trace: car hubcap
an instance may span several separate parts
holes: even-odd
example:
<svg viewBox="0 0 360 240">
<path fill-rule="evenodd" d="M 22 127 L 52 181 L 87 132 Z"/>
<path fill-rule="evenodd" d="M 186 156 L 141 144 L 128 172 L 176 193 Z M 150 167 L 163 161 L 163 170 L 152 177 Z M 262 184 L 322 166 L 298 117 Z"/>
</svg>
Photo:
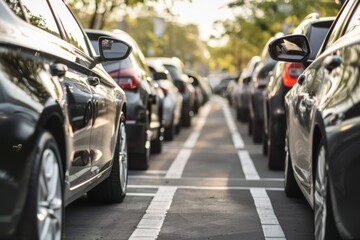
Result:
<svg viewBox="0 0 360 240">
<path fill-rule="evenodd" d="M 122 192 L 124 193 L 126 192 L 127 184 L 127 171 L 128 165 L 127 147 L 126 134 L 125 125 L 122 121 L 120 127 L 120 150 L 119 157 L 120 177 Z"/>
<path fill-rule="evenodd" d="M 43 152 L 39 177 L 38 199 L 37 216 L 38 228 L 40 239 L 61 239 L 61 232 L 63 221 L 63 208 L 61 184 L 60 179 L 58 162 L 54 151 L 50 149 L 47 149 Z"/>
<path fill-rule="evenodd" d="M 314 205 L 315 211 L 315 233 L 316 239 L 320 239 L 320 240 L 324 239 L 325 229 L 326 225 L 327 211 L 326 201 L 327 187 L 326 171 L 325 156 L 325 150 L 323 145 L 319 150 L 318 159 L 317 174 L 315 184 L 314 202 L 315 206 Z"/>
</svg>

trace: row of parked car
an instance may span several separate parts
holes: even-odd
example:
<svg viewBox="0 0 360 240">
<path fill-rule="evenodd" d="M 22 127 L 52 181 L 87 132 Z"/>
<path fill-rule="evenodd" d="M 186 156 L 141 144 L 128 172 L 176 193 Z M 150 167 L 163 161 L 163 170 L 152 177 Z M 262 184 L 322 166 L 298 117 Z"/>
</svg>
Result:
<svg viewBox="0 0 360 240">
<path fill-rule="evenodd" d="M 285 177 L 285 194 L 290 197 L 304 196 L 314 210 L 315 239 L 359 239 L 360 201 L 359 181 L 360 157 L 360 109 L 360 56 L 360 1 L 349 0 L 344 3 L 337 17 L 321 17 L 317 14 L 311 14 L 288 36 L 277 35 L 270 39 L 261 56 L 256 56 L 251 59 L 239 78 L 228 90 L 229 101 L 237 113 L 237 118 L 242 122 L 247 123 L 254 142 L 263 144 L 263 152 L 268 158 L 269 169 L 280 170 L 284 169 Z"/>
<path fill-rule="evenodd" d="M 0 150 L 2 154 L 0 165 L 0 238 L 23 239 L 62 239 L 64 224 L 64 207 L 86 193 L 90 200 L 105 203 L 121 203 L 126 196 L 128 169 L 144 170 L 148 169 L 150 153 L 161 153 L 163 140 L 172 141 L 181 128 L 191 126 L 192 117 L 209 98 L 210 89 L 205 79 L 194 72 L 185 70 L 184 65 L 178 58 L 145 58 L 136 42 L 125 32 L 118 30 L 110 31 L 84 30 L 63 0 L 24 0 L 20 1 L 2 0 L 0 4 L 1 33 L 0 38 Z"/>
</svg>

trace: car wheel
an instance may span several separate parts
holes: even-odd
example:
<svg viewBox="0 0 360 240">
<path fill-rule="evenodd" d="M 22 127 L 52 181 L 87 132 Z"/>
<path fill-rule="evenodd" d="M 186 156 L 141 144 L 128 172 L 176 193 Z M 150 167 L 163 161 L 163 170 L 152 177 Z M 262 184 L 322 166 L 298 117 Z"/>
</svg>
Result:
<svg viewBox="0 0 360 240">
<path fill-rule="evenodd" d="M 252 124 L 253 129 L 252 130 L 253 142 L 256 143 L 260 143 L 262 141 L 263 127 L 263 123 L 261 122 L 256 121 L 256 118 L 255 120 Z"/>
<path fill-rule="evenodd" d="M 284 188 L 285 192 L 288 197 L 296 198 L 301 197 L 302 194 L 300 189 L 295 179 L 293 170 L 291 162 L 290 151 L 289 147 L 288 146 L 288 140 L 286 137 L 286 147 L 285 166 L 285 171 Z"/>
<path fill-rule="evenodd" d="M 164 136 L 164 140 L 168 141 L 172 141 L 173 140 L 176 133 L 176 126 L 174 124 L 174 117 L 173 117 L 170 124 L 167 128 L 165 128 Z"/>
<path fill-rule="evenodd" d="M 252 124 L 253 126 L 253 121 L 251 117 L 249 118 L 248 127 L 248 135 L 250 135 L 251 136 L 253 132 L 252 133 L 253 128 Z"/>
<path fill-rule="evenodd" d="M 96 202 L 109 203 L 118 203 L 122 202 L 125 197 L 127 192 L 128 172 L 128 162 L 127 143 L 126 136 L 125 119 L 124 114 L 121 114 L 120 126 L 119 127 L 119 132 L 115 149 L 112 167 L 111 172 L 108 178 L 103 181 L 94 188 L 87 193 L 89 199 Z"/>
<path fill-rule="evenodd" d="M 269 129 L 269 133 L 268 138 L 266 143 L 268 148 L 268 165 L 269 169 L 274 170 L 280 170 L 284 169 L 285 161 L 285 151 L 283 146 L 276 145 L 276 135 L 272 129 L 272 124 L 270 121 Z"/>
<path fill-rule="evenodd" d="M 262 148 L 262 152 L 265 157 L 268 153 L 268 136 L 265 132 L 264 130 L 263 132 L 263 137 Z"/>
<path fill-rule="evenodd" d="M 19 239 L 53 239 L 60 240 L 62 236 L 64 220 L 63 182 L 63 174 L 58 147 L 56 142 L 50 133 L 44 131 L 41 135 L 37 143 L 36 154 L 31 166 L 31 173 L 29 181 L 29 186 L 24 209 L 23 216 L 19 225 Z"/>
<path fill-rule="evenodd" d="M 326 152 L 323 143 L 321 143 L 318 149 L 317 158 L 317 164 L 315 185 L 314 196 L 314 213 L 315 235 L 315 239 L 323 240 L 326 239 L 341 239 L 337 230 L 333 214 L 329 189 L 329 185 L 327 175 L 327 166 L 325 156 Z"/>
<path fill-rule="evenodd" d="M 182 125 L 186 127 L 190 127 L 191 125 L 191 120 L 192 116 L 189 104 L 188 102 L 186 107 L 185 105 L 184 107 L 184 111 L 182 117 Z"/>
<path fill-rule="evenodd" d="M 163 131 L 163 126 L 160 126 L 158 130 L 157 129 L 158 134 L 157 132 L 157 137 L 156 139 L 151 141 L 151 152 L 154 153 L 161 153 L 162 151 L 163 139 L 163 135 L 164 129 Z"/>
</svg>

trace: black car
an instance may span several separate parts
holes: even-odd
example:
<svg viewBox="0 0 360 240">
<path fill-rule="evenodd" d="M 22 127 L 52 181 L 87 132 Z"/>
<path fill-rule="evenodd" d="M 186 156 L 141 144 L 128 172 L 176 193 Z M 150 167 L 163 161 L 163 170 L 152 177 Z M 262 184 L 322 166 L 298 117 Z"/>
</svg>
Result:
<svg viewBox="0 0 360 240">
<path fill-rule="evenodd" d="M 359 175 L 360 163 L 360 68 L 360 27 L 359 22 L 360 2 L 356 0 L 348 0 L 344 4 L 332 26 L 316 58 L 304 71 L 299 77 L 296 84 L 288 93 L 285 98 L 286 120 L 287 124 L 286 145 L 285 180 L 285 191 L 288 196 L 298 196 L 302 193 L 314 210 L 315 239 L 360 239 L 360 223 L 360 179 Z M 270 44 L 269 50 L 272 56 L 278 60 L 298 62 L 305 62 L 310 54 L 310 47 L 308 39 L 303 35 L 294 35 L 277 39 Z"/>
<path fill-rule="evenodd" d="M 263 49 L 260 62 L 257 65 L 252 75 L 252 79 L 249 85 L 249 106 L 248 133 L 252 134 L 252 138 L 254 143 L 258 143 L 263 140 L 264 118 L 264 106 L 263 102 L 265 90 L 270 79 L 270 74 L 276 63 L 276 61 L 271 58 L 268 53 L 268 43 L 274 38 L 272 37 L 266 44 Z"/>
<path fill-rule="evenodd" d="M 123 31 L 119 30 L 112 31 L 92 30 L 85 30 L 97 52 L 97 41 L 102 36 L 112 37 L 126 42 L 131 45 L 133 50 L 129 57 L 123 60 L 103 63 L 103 65 L 106 70 L 113 78 L 118 85 L 125 91 L 127 100 L 127 116 L 126 123 L 127 137 L 129 156 L 129 168 L 135 170 L 147 170 L 150 152 L 156 153 L 160 153 L 162 149 L 164 128 L 162 120 L 163 104 L 162 106 L 163 96 L 163 92 L 152 78 L 144 56 L 136 42 L 130 35 Z"/>
<path fill-rule="evenodd" d="M 253 56 L 249 61 L 246 66 L 243 70 L 235 87 L 233 95 L 233 106 L 236 112 L 237 119 L 241 121 L 242 122 L 248 122 L 249 118 L 249 109 L 250 83 L 252 79 L 254 71 L 261 59 L 260 56 Z"/>
<path fill-rule="evenodd" d="M 0 238 L 25 239 L 61 239 L 64 226 L 64 207 L 87 192 L 89 198 L 97 201 L 113 203 L 122 201 L 126 195 L 127 177 L 127 157 L 125 122 L 126 110 L 126 100 L 124 92 L 98 63 L 108 60 L 124 59 L 130 52 L 132 48 L 125 43 L 112 38 L 99 39 L 100 56 L 96 56 L 86 35 L 65 3 L 61 0 L 40 0 L 34 1 L 25 0 L 21 1 L 0 1 L 0 18 L 1 24 L 0 47 L 0 150 L 1 154 L 0 169 Z"/>
<path fill-rule="evenodd" d="M 265 91 L 264 104 L 264 137 L 263 146 L 268 157 L 268 168 L 275 170 L 284 168 L 285 156 L 285 144 L 286 122 L 284 101 L 284 97 L 296 82 L 298 77 L 303 71 L 304 67 L 302 63 L 286 62 L 281 61 L 276 63 L 269 83 Z M 293 31 L 293 34 L 305 34 L 309 40 L 311 49 L 311 53 L 308 60 L 310 61 L 314 60 L 334 19 L 330 17 L 320 18 L 318 14 L 311 14 L 303 20 L 299 26 Z"/>
</svg>

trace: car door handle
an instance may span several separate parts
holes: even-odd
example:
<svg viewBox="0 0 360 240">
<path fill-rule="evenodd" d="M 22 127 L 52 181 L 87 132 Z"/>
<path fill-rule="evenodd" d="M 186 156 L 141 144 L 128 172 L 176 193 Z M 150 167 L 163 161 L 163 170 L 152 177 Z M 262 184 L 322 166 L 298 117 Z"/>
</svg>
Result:
<svg viewBox="0 0 360 240">
<path fill-rule="evenodd" d="M 68 67 L 66 65 L 58 63 L 55 63 L 50 66 L 50 71 L 53 76 L 56 76 L 60 78 L 64 77 L 67 71 L 68 71 Z"/>
<path fill-rule="evenodd" d="M 342 58 L 336 55 L 334 55 L 326 57 L 323 64 L 325 69 L 327 69 L 329 72 L 330 73 L 336 68 L 340 66 L 342 63 Z"/>
<path fill-rule="evenodd" d="M 88 83 L 93 86 L 96 86 L 100 84 L 100 81 L 98 77 L 95 77 L 91 76 L 89 77 L 88 78 Z"/>
</svg>

